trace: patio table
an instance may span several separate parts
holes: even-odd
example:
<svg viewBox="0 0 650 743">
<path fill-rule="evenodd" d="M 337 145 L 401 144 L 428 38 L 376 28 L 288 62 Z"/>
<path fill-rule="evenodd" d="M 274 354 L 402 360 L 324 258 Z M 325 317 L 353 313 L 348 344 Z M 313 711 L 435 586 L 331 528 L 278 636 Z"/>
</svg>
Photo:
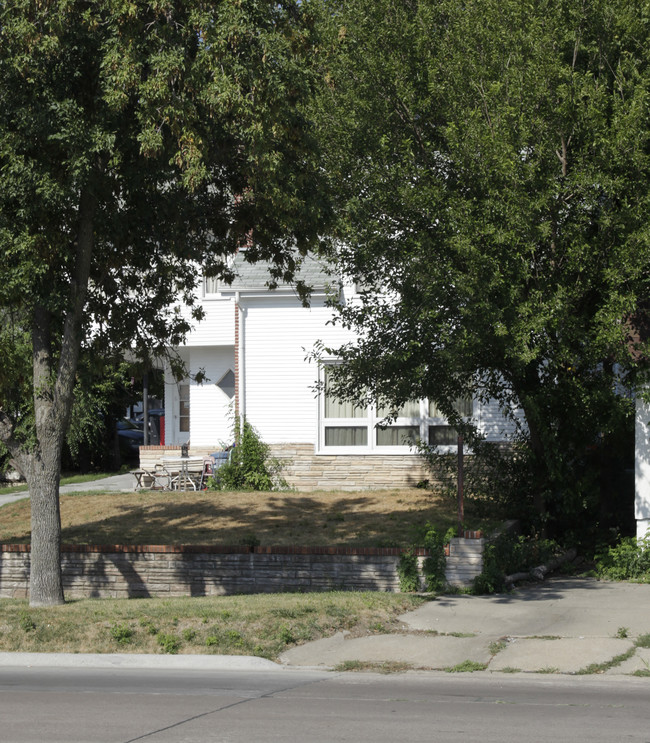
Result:
<svg viewBox="0 0 650 743">
<path fill-rule="evenodd" d="M 190 489 L 195 490 L 202 489 L 205 469 L 205 461 L 204 457 L 193 456 L 195 457 L 175 457 L 173 458 L 163 457 L 162 462 L 165 469 L 169 475 L 169 485 L 170 489 L 181 490 L 186 490 Z"/>
</svg>

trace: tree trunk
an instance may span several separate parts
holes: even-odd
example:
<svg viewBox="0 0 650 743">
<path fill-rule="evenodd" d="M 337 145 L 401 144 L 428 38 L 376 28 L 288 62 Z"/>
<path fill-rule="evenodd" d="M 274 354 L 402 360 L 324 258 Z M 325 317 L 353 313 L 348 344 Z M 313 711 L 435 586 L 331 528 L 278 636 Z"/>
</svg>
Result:
<svg viewBox="0 0 650 743">
<path fill-rule="evenodd" d="M 60 457 L 61 448 L 55 438 L 41 440 L 38 450 L 31 452 L 27 478 L 31 503 L 31 550 L 30 573 L 30 606 L 40 606 L 62 604 L 64 600 L 60 557 L 61 530 L 59 500 Z"/>
<path fill-rule="evenodd" d="M 76 261 L 69 288 L 69 302 L 64 321 L 55 375 L 54 370 L 52 317 L 46 305 L 36 305 L 33 310 L 32 333 L 35 445 L 20 451 L 29 487 L 31 502 L 31 526 L 30 606 L 56 605 L 64 602 L 60 561 L 61 529 L 59 499 L 59 486 L 62 449 L 69 422 L 76 373 L 81 343 L 81 322 L 88 284 L 93 243 L 93 218 L 96 200 L 88 189 L 81 191 L 79 210 L 79 228 L 76 244 Z"/>
<path fill-rule="evenodd" d="M 544 425 L 543 417 L 536 400 L 536 392 L 539 396 L 539 388 L 538 371 L 535 365 L 528 365 L 524 370 L 520 378 L 511 380 L 512 386 L 524 414 L 528 430 L 528 435 L 536 476 L 532 495 L 534 510 L 542 521 L 542 531 L 544 531 L 544 518 L 546 511 L 546 504 L 542 489 L 547 480 L 546 463 L 546 449 L 542 430 Z"/>
</svg>

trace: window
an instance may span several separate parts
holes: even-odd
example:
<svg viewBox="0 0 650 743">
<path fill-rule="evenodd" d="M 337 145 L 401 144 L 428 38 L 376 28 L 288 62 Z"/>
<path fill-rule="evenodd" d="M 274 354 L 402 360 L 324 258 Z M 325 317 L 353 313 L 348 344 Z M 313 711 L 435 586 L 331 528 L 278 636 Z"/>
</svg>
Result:
<svg viewBox="0 0 650 743">
<path fill-rule="evenodd" d="M 446 423 L 446 419 L 435 403 L 430 401 L 428 407 L 429 418 L 434 420 L 429 422 L 428 429 L 428 444 L 435 446 L 450 446 L 457 445 L 458 441 L 458 432 L 454 427 Z M 462 418 L 470 418 L 473 414 L 473 400 L 469 397 L 463 397 L 457 399 L 454 405 L 456 411 Z"/>
<path fill-rule="evenodd" d="M 220 291 L 220 283 L 218 277 L 204 277 L 204 296 L 211 296 L 218 295 Z"/>
<path fill-rule="evenodd" d="M 323 406 L 324 430 L 324 447 L 351 447 L 368 446 L 368 410 L 357 406 L 350 402 L 341 401 L 331 395 L 329 389 L 328 371 L 325 367 L 324 374 L 325 389 Z"/>
<path fill-rule="evenodd" d="M 180 384 L 178 388 L 179 390 L 179 432 L 190 432 L 190 384 Z"/>
<path fill-rule="evenodd" d="M 351 402 L 341 401 L 331 395 L 328 382 L 328 370 L 324 367 L 324 393 L 321 397 L 320 432 L 321 450 L 325 453 L 352 453 L 356 452 L 397 453 L 410 452 L 419 440 L 437 446 L 457 446 L 457 433 L 434 403 L 426 401 L 409 401 L 396 411 L 386 407 L 360 407 Z M 470 397 L 456 401 L 456 408 L 460 415 L 468 418 L 473 415 L 473 402 Z M 384 421 L 390 416 L 390 423 Z"/>
<path fill-rule="evenodd" d="M 377 447 L 396 446 L 413 446 L 421 436 L 420 426 L 421 412 L 421 405 L 419 401 L 408 401 L 399 410 L 393 411 L 387 407 L 378 408 L 376 415 L 378 421 L 375 426 L 376 443 Z M 393 423 L 381 425 L 381 420 L 392 414 L 397 413 Z"/>
<path fill-rule="evenodd" d="M 235 378 L 233 370 L 228 370 L 217 383 L 217 385 L 228 397 L 232 399 L 235 395 Z"/>
</svg>

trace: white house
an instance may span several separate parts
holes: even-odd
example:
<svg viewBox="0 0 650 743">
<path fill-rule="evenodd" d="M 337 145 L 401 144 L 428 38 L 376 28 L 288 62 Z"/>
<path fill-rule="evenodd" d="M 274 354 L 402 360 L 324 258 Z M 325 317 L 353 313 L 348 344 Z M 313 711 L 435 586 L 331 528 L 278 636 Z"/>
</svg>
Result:
<svg viewBox="0 0 650 743">
<path fill-rule="evenodd" d="M 390 426 L 377 427 L 387 412 L 370 407 L 363 410 L 316 393 L 317 382 L 326 381 L 327 367 L 322 367 L 307 358 L 318 340 L 333 348 L 352 338 L 349 331 L 330 323 L 332 311 L 325 302 L 329 291 L 341 291 L 345 301 L 355 301 L 354 288 L 342 286 L 314 260 L 307 257 L 298 274 L 312 289 L 310 308 L 303 307 L 293 287 L 285 285 L 269 291 L 267 265 L 246 263 L 240 254 L 236 261 L 237 278 L 230 287 L 206 278 L 197 297 L 205 311 L 205 317 L 188 336 L 185 346 L 176 349 L 189 370 L 188 378 L 178 383 L 167 374 L 165 405 L 165 445 L 173 447 L 189 442 L 192 453 L 208 453 L 231 441 L 234 411 L 245 417 L 286 464 L 284 475 L 289 484 L 301 489 L 387 487 L 413 485 L 428 476 L 420 459 L 408 442 L 417 438 L 455 448 L 455 434 L 436 409 L 425 400 L 406 405 L 400 417 Z M 490 440 L 503 440 L 513 428 L 495 405 L 475 402 L 465 409 Z M 195 381 L 198 372 L 204 377 L 202 383 Z"/>
<path fill-rule="evenodd" d="M 636 534 L 638 539 L 644 538 L 650 528 L 650 404 L 638 396 L 636 402 L 635 439 L 635 515 L 637 530 Z"/>
</svg>

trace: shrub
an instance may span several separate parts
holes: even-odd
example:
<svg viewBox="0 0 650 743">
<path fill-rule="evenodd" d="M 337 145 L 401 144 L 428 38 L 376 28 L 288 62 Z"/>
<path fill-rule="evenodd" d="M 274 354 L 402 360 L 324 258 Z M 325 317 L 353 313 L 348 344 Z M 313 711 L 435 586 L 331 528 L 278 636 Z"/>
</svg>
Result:
<svg viewBox="0 0 650 743">
<path fill-rule="evenodd" d="M 553 540 L 544 540 L 533 537 L 517 536 L 508 532 L 504 532 L 487 545 L 483 553 L 483 569 L 481 574 L 474 579 L 473 589 L 477 593 L 497 593 L 505 590 L 505 576 L 517 572 L 524 572 L 544 563 L 559 552 L 559 546 Z"/>
<path fill-rule="evenodd" d="M 260 439 L 259 435 L 252 425 L 244 419 L 240 421 L 237 417 L 235 421 L 234 434 L 236 444 L 227 463 L 221 466 L 216 475 L 208 480 L 208 488 L 218 490 L 243 490 L 266 491 L 286 487 L 286 483 L 280 476 L 282 467 L 280 461 L 270 456 L 270 447 Z"/>
<path fill-rule="evenodd" d="M 455 534 L 455 528 L 449 529 L 445 535 L 441 535 L 430 523 L 427 523 L 423 541 L 423 546 L 428 549 L 430 554 L 423 562 L 422 570 L 427 590 L 431 592 L 441 592 L 447 585 L 445 573 L 446 571 L 446 565 L 445 546 Z"/>
<path fill-rule="evenodd" d="M 596 571 L 599 577 L 614 580 L 650 580 L 650 535 L 646 535 L 644 539 L 638 540 L 634 538 L 623 538 L 618 545 L 606 549 L 596 554 Z"/>
<path fill-rule="evenodd" d="M 528 494 L 532 489 L 527 449 L 516 441 L 506 447 L 484 440 L 474 432 L 468 429 L 465 433 L 467 449 L 471 447 L 471 454 L 467 455 L 464 471 L 464 494 L 466 501 L 474 503 L 477 513 L 492 516 L 496 513 L 506 514 L 510 518 L 518 518 L 528 522 L 531 516 Z M 419 442 L 417 449 L 431 475 L 431 486 L 434 491 L 444 496 L 455 499 L 457 495 L 458 453 L 441 452 L 438 448 Z"/>
<path fill-rule="evenodd" d="M 419 590 L 420 586 L 420 579 L 417 561 L 417 557 L 413 548 L 409 548 L 400 554 L 397 570 L 400 584 L 400 590 L 403 592 L 415 592 Z"/>
</svg>

